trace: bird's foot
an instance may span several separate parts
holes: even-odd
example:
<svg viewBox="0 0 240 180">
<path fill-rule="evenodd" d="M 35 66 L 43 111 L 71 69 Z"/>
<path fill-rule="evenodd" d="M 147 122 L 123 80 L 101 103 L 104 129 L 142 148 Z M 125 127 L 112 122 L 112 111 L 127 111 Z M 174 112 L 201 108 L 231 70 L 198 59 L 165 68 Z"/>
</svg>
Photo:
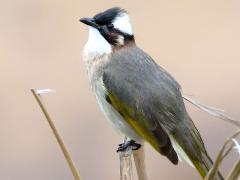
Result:
<svg viewBox="0 0 240 180">
<path fill-rule="evenodd" d="M 126 151 L 130 146 L 132 150 L 139 150 L 137 149 L 141 148 L 141 144 L 136 143 L 134 140 L 131 140 L 127 141 L 123 142 L 125 143 L 119 144 L 117 151 L 117 152 L 121 152 Z"/>
</svg>

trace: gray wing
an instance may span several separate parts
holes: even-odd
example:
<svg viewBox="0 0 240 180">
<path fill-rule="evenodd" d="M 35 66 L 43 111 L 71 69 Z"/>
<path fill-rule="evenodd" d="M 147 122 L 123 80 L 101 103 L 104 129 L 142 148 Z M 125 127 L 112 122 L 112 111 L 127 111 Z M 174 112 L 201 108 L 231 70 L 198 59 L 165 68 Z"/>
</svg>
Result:
<svg viewBox="0 0 240 180">
<path fill-rule="evenodd" d="M 136 47 L 132 47 L 134 48 L 130 48 L 117 51 L 111 58 L 110 62 L 104 72 L 104 80 L 105 86 L 123 102 L 132 108 L 136 112 L 140 111 L 143 112 L 144 116 L 151 116 L 151 120 L 153 118 L 157 120 L 166 131 L 171 132 L 179 122 L 185 120 L 186 112 L 181 93 L 179 84 L 174 80 L 172 76 L 168 74 L 165 70 L 155 63 L 150 56 L 149 56 L 140 49 Z M 155 120 L 153 124 L 152 123 L 153 128 L 156 126 Z"/>
<path fill-rule="evenodd" d="M 119 50 L 113 54 L 109 63 L 104 71 L 103 78 L 103 82 L 107 91 L 106 98 L 119 113 L 123 116 L 127 123 L 135 129 L 137 133 L 150 143 L 155 149 L 165 156 L 175 164 L 178 162 L 178 157 L 172 146 L 169 136 L 170 133 L 183 149 L 193 162 L 199 163 L 202 157 L 200 156 L 201 152 L 205 153 L 205 147 L 199 134 L 193 123 L 187 114 L 178 83 L 162 68 L 153 61 L 151 57 L 150 57 L 140 49 L 136 47 L 132 47 Z"/>
<path fill-rule="evenodd" d="M 151 144 L 156 150 L 169 159 L 172 163 L 177 164 L 178 159 L 177 155 L 172 146 L 168 133 L 174 130 L 178 123 L 183 119 L 185 111 L 180 91 L 180 87 L 176 81 L 164 70 L 159 66 L 145 53 L 136 47 L 136 48 L 125 49 L 117 51 L 112 57 L 103 74 L 103 82 L 107 91 L 106 98 L 109 103 L 121 114 L 128 124 L 134 128 L 136 132 Z"/>
</svg>

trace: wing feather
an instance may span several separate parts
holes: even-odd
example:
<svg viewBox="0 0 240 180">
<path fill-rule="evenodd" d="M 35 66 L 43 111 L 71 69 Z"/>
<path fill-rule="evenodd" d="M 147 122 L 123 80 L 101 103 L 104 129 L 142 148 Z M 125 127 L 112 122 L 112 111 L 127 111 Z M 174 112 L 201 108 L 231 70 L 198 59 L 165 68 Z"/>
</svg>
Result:
<svg viewBox="0 0 240 180">
<path fill-rule="evenodd" d="M 127 52 L 115 53 L 111 58 L 111 60 L 108 66 L 104 71 L 103 76 L 103 83 L 106 89 L 106 99 L 121 115 L 132 128 L 143 138 L 147 141 L 159 152 L 176 165 L 178 162 L 178 158 L 169 138 L 168 133 L 173 130 L 184 114 L 184 109 L 182 109 L 182 101 L 178 100 L 181 98 L 180 87 L 172 77 L 160 67 L 148 56 L 139 49 L 135 48 Z M 135 57 L 137 53 L 139 57 Z"/>
</svg>

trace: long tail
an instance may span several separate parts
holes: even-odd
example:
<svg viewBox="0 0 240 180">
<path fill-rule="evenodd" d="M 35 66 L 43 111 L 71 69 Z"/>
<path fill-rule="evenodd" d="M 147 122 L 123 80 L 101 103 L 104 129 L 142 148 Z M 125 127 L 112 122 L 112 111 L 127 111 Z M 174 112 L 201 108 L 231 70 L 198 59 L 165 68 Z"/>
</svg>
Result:
<svg viewBox="0 0 240 180">
<path fill-rule="evenodd" d="M 201 176 L 204 178 L 207 174 L 213 165 L 213 162 L 209 156 L 205 148 L 204 144 L 200 135 L 197 129 L 188 115 L 185 119 L 188 119 L 188 126 L 184 125 L 183 124 L 180 128 L 179 126 L 172 135 L 175 141 L 185 154 L 185 160 L 194 166 Z M 222 176 L 219 171 L 216 175 L 216 176 L 215 180 L 224 180 L 223 176 Z"/>
</svg>

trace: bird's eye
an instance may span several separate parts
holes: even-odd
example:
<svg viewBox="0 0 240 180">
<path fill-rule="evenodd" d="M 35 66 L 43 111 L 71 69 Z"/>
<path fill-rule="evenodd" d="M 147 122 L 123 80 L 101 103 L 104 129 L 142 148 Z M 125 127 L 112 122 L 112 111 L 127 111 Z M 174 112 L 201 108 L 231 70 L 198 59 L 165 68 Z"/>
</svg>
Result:
<svg viewBox="0 0 240 180">
<path fill-rule="evenodd" d="M 106 26 L 110 29 L 113 29 L 114 27 L 114 25 L 113 24 L 109 24 Z"/>
</svg>

